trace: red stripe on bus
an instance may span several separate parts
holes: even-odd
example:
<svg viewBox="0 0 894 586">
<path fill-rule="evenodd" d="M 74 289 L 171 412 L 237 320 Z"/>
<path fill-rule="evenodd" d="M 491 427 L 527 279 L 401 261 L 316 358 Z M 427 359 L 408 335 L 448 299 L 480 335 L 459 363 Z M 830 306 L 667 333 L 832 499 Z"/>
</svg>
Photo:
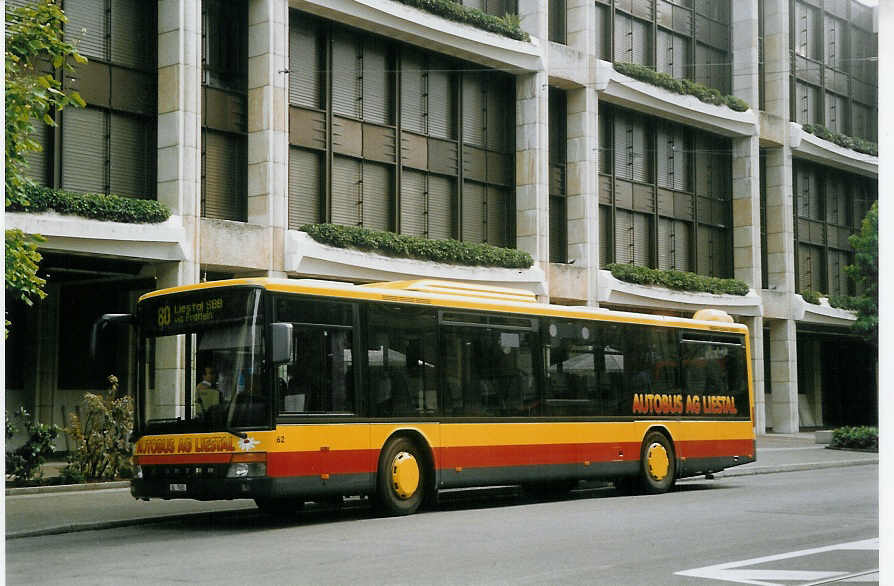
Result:
<svg viewBox="0 0 894 586">
<path fill-rule="evenodd" d="M 702 440 L 682 441 L 676 443 L 679 457 L 688 458 L 700 458 L 730 456 L 754 455 L 754 442 L 750 439 L 743 440 Z"/>
<path fill-rule="evenodd" d="M 318 450 L 301 452 L 273 452 L 268 454 L 267 469 L 267 474 L 272 477 L 309 476 L 324 474 L 347 474 L 370 473 L 376 470 L 378 455 L 378 450 L 358 450 L 324 451 Z"/>
</svg>

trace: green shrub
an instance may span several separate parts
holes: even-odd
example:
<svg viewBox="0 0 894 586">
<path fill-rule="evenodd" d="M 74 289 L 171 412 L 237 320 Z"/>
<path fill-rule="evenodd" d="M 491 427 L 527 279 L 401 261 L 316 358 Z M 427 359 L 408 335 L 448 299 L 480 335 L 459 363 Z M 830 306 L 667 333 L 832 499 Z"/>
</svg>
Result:
<svg viewBox="0 0 894 586">
<path fill-rule="evenodd" d="M 808 290 L 801 291 L 801 295 L 805 302 L 816 305 L 820 305 L 820 298 L 823 296 L 822 293 L 808 289 Z"/>
<path fill-rule="evenodd" d="M 131 398 L 127 396 L 116 398 L 118 379 L 113 375 L 107 378 L 110 385 L 108 395 L 85 393 L 83 415 L 70 414 L 70 425 L 66 430 L 74 444 L 64 475 L 70 478 L 99 479 L 111 479 L 131 476 L 132 466 L 132 446 L 130 436 L 133 426 L 133 406 Z"/>
<path fill-rule="evenodd" d="M 530 36 L 520 28 L 519 16 L 507 13 L 503 18 L 487 14 L 477 9 L 464 6 L 454 1 L 448 0 L 397 0 L 402 3 L 442 17 L 452 21 L 471 25 L 477 28 L 522 41 L 530 41 Z"/>
<path fill-rule="evenodd" d="M 842 448 L 876 450 L 878 449 L 878 430 L 876 427 L 864 426 L 856 427 L 843 427 L 834 431 L 830 447 L 837 448 Z"/>
<path fill-rule="evenodd" d="M 874 156 L 878 156 L 878 144 L 861 138 L 847 136 L 833 131 L 819 124 L 807 124 L 802 127 L 804 131 L 848 149 L 854 150 L 861 153 Z"/>
<path fill-rule="evenodd" d="M 60 430 L 56 425 L 39 423 L 21 406 L 12 416 L 6 411 L 6 439 L 8 443 L 23 427 L 29 437 L 24 445 L 12 451 L 6 451 L 6 474 L 13 476 L 18 480 L 28 481 L 41 476 L 40 467 L 55 450 L 55 441 Z"/>
<path fill-rule="evenodd" d="M 662 270 L 633 265 L 612 263 L 606 267 L 614 277 L 622 281 L 645 285 L 654 285 L 679 290 L 703 292 L 718 294 L 747 295 L 749 288 L 747 284 L 737 279 L 725 279 L 698 275 L 693 273 L 675 270 Z"/>
<path fill-rule="evenodd" d="M 445 263 L 475 266 L 487 266 L 511 268 L 529 268 L 534 264 L 530 254 L 514 249 L 497 247 L 485 244 L 473 244 L 450 240 L 434 240 L 350 226 L 343 226 L 331 224 L 308 224 L 299 228 L 318 242 L 341 248 L 354 248 L 378 253 L 389 256 L 410 258 Z"/>
<path fill-rule="evenodd" d="M 127 223 L 158 223 L 167 220 L 172 213 L 165 205 L 153 200 L 144 200 L 113 195 L 72 192 L 35 185 L 27 185 L 14 197 L 10 198 L 10 204 L 5 208 L 9 211 L 43 212 L 51 209 L 62 214 L 69 214 L 94 219 Z"/>
<path fill-rule="evenodd" d="M 693 95 L 701 101 L 716 105 L 725 105 L 733 110 L 742 112 L 747 111 L 750 107 L 748 103 L 738 97 L 730 95 L 723 95 L 719 90 L 708 87 L 688 79 L 677 79 L 668 74 L 656 71 L 646 66 L 631 63 L 617 62 L 612 65 L 616 71 L 633 78 L 683 95 Z"/>
<path fill-rule="evenodd" d="M 858 310 L 859 304 L 859 297 L 840 295 L 842 296 L 830 296 L 828 299 L 830 306 L 835 308 L 854 311 Z"/>
</svg>

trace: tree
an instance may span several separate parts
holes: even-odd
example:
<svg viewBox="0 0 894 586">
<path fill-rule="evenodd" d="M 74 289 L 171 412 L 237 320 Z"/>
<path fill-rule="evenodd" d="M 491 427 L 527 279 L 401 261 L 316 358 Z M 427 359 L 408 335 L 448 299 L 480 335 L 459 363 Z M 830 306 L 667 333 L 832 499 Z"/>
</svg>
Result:
<svg viewBox="0 0 894 586">
<path fill-rule="evenodd" d="M 858 318 L 853 327 L 868 341 L 877 346 L 878 342 L 878 254 L 878 203 L 876 200 L 863 220 L 860 231 L 849 237 L 849 242 L 855 251 L 854 264 L 846 267 L 846 272 L 857 284 L 862 292 L 855 298 L 854 303 Z"/>
<path fill-rule="evenodd" d="M 26 187 L 32 183 L 26 174 L 27 167 L 26 154 L 42 150 L 41 145 L 34 140 L 34 123 L 56 126 L 53 114 L 72 104 L 79 107 L 87 105 L 77 91 L 65 90 L 61 80 L 64 73 L 74 71 L 73 63 L 84 64 L 87 60 L 79 54 L 75 46 L 63 40 L 63 25 L 67 21 L 59 0 L 41 0 L 33 4 L 16 8 L 6 7 L 5 93 L 5 133 L 6 147 L 5 200 L 7 208 L 14 202 L 23 207 L 28 207 Z M 37 275 L 41 255 L 36 249 L 43 240 L 42 236 L 26 234 L 19 230 L 6 230 L 6 291 L 29 305 L 46 296 L 43 287 L 46 282 Z"/>
</svg>

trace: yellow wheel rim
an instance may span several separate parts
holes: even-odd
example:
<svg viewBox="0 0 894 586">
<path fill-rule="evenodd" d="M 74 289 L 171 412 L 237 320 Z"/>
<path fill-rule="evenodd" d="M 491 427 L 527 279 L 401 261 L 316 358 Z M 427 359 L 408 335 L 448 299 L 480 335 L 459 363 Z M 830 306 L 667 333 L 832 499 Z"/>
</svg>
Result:
<svg viewBox="0 0 894 586">
<path fill-rule="evenodd" d="M 393 459 L 391 467 L 391 483 L 395 493 L 400 499 L 407 499 L 414 495 L 419 486 L 420 473 L 418 464 L 416 458 L 411 454 L 407 452 L 399 452 Z"/>
<path fill-rule="evenodd" d="M 662 444 L 655 442 L 649 446 L 647 454 L 647 462 L 650 476 L 657 481 L 663 480 L 668 474 L 670 464 L 668 454 L 666 449 Z"/>
</svg>

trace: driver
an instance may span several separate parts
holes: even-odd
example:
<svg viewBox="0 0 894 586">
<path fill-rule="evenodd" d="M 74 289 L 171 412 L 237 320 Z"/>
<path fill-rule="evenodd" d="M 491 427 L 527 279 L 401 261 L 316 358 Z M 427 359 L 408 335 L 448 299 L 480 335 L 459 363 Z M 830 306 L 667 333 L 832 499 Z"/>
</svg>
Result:
<svg viewBox="0 0 894 586">
<path fill-rule="evenodd" d="M 216 387 L 217 375 L 216 370 L 213 366 L 209 365 L 204 368 L 203 379 L 197 384 L 195 392 L 197 411 L 198 414 L 202 414 L 215 406 L 220 404 L 222 399 L 222 394 Z"/>
</svg>

